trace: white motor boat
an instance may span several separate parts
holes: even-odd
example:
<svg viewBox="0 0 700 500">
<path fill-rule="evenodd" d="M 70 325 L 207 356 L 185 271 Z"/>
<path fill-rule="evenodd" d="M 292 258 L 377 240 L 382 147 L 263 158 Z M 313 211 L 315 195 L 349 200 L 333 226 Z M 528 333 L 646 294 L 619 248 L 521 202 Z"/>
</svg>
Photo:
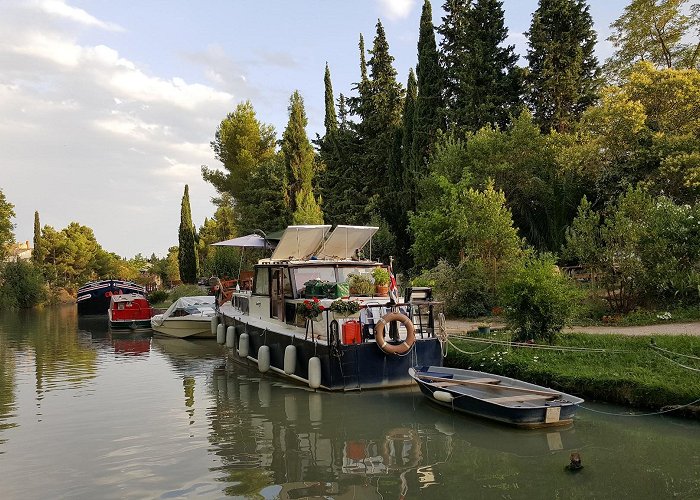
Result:
<svg viewBox="0 0 700 500">
<path fill-rule="evenodd" d="M 215 296 L 191 296 L 178 298 L 163 314 L 154 315 L 151 319 L 151 327 L 155 333 L 178 338 L 215 338 L 216 334 L 211 332 L 211 321 L 215 314 Z"/>
</svg>

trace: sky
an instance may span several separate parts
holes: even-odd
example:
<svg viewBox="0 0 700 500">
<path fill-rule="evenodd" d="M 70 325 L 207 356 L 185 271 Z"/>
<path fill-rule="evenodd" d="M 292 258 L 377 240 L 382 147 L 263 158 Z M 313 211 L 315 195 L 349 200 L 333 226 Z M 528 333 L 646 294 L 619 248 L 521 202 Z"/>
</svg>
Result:
<svg viewBox="0 0 700 500">
<path fill-rule="evenodd" d="M 323 78 L 326 61 L 330 68 L 335 96 L 350 95 L 353 84 L 359 80 L 358 38 L 363 32 L 367 49 L 371 47 L 378 18 L 382 21 L 400 80 L 405 84 L 410 66 L 415 67 L 421 0 L 277 0 L 255 1 L 231 0 L 0 0 L 0 189 L 15 207 L 16 241 L 33 240 L 34 211 L 39 211 L 41 224 L 60 230 L 73 221 L 92 228 L 103 249 L 130 258 L 137 254 L 165 256 L 169 247 L 177 245 L 181 198 L 188 183 L 193 220 L 198 229 L 215 210 L 210 200 L 217 192 L 201 178 L 201 167 L 222 168 L 209 146 L 219 124 L 240 102 L 251 100 L 259 120 L 273 125 L 280 138 L 288 119 L 287 109 L 292 92 L 298 89 L 305 101 L 310 139 L 323 132 Z M 525 36 L 538 0 L 503 0 L 510 43 L 525 65 L 527 42 Z M 609 24 L 619 17 L 630 0 L 588 0 L 598 36 L 597 56 L 601 62 L 612 53 Z M 442 0 L 433 4 L 434 24 L 440 24 Z"/>
</svg>

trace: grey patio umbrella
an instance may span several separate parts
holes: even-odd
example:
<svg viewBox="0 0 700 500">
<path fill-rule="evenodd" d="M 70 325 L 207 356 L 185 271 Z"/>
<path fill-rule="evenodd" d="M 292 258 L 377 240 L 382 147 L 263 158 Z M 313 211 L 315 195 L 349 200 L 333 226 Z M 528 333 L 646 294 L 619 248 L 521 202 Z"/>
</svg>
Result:
<svg viewBox="0 0 700 500">
<path fill-rule="evenodd" d="M 257 248 L 272 249 L 275 245 L 265 238 L 257 234 L 254 233 L 215 243 L 211 246 L 216 246 L 237 247 L 242 249 L 249 248 Z M 239 266 L 238 279 L 240 279 L 240 274 L 242 263 L 243 251 L 241 251 Z"/>
</svg>

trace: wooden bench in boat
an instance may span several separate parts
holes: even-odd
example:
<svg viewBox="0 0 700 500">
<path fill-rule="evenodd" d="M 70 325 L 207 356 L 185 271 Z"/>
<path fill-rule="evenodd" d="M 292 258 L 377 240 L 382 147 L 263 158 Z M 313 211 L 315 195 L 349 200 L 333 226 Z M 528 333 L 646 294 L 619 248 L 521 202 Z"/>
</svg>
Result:
<svg viewBox="0 0 700 500">
<path fill-rule="evenodd" d="M 552 395 L 526 394 L 521 395 L 509 396 L 502 397 L 490 398 L 484 399 L 484 401 L 496 403 L 500 403 L 521 402 L 539 400 L 545 400 L 553 398 L 558 395 Z"/>
</svg>

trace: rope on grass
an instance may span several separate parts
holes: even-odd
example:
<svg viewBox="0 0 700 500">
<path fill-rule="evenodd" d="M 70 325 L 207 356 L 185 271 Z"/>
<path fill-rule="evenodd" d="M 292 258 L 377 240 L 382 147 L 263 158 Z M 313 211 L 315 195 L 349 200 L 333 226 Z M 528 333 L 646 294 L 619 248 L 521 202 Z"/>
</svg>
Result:
<svg viewBox="0 0 700 500">
<path fill-rule="evenodd" d="M 699 372 L 700 372 L 700 369 L 691 367 L 678 362 L 661 353 L 657 351 L 652 349 L 652 353 L 653 352 L 664 359 L 669 361 L 681 367 L 692 371 Z"/>
<path fill-rule="evenodd" d="M 664 349 L 655 344 L 652 339 L 651 347 L 654 349 L 670 354 L 677 356 L 683 357 L 696 360 L 700 360 L 700 357 L 697 356 L 684 354 Z"/>
<path fill-rule="evenodd" d="M 577 352 L 608 353 L 628 353 L 632 350 L 596 348 L 591 348 L 572 346 L 557 346 L 537 344 L 531 344 L 519 342 L 514 342 L 505 340 L 491 339 L 485 339 L 461 335 L 462 336 L 451 336 L 452 338 L 465 341 L 486 343 L 512 347 L 520 347 L 534 349 Z"/>
<path fill-rule="evenodd" d="M 448 339 L 448 343 L 456 350 L 464 354 L 471 355 L 476 355 L 481 353 L 491 348 L 492 344 L 487 345 L 485 348 L 479 351 L 473 352 L 466 351 L 458 347 L 452 342 Z"/>
<path fill-rule="evenodd" d="M 593 412 L 608 415 L 614 416 L 631 417 L 636 417 L 651 416 L 668 413 L 675 411 L 700 403 L 700 399 L 696 399 L 696 400 L 686 404 L 678 406 L 668 409 L 655 412 L 631 414 L 627 413 L 621 413 L 607 412 L 590 408 L 582 405 L 578 405 L 579 408 Z"/>
</svg>

